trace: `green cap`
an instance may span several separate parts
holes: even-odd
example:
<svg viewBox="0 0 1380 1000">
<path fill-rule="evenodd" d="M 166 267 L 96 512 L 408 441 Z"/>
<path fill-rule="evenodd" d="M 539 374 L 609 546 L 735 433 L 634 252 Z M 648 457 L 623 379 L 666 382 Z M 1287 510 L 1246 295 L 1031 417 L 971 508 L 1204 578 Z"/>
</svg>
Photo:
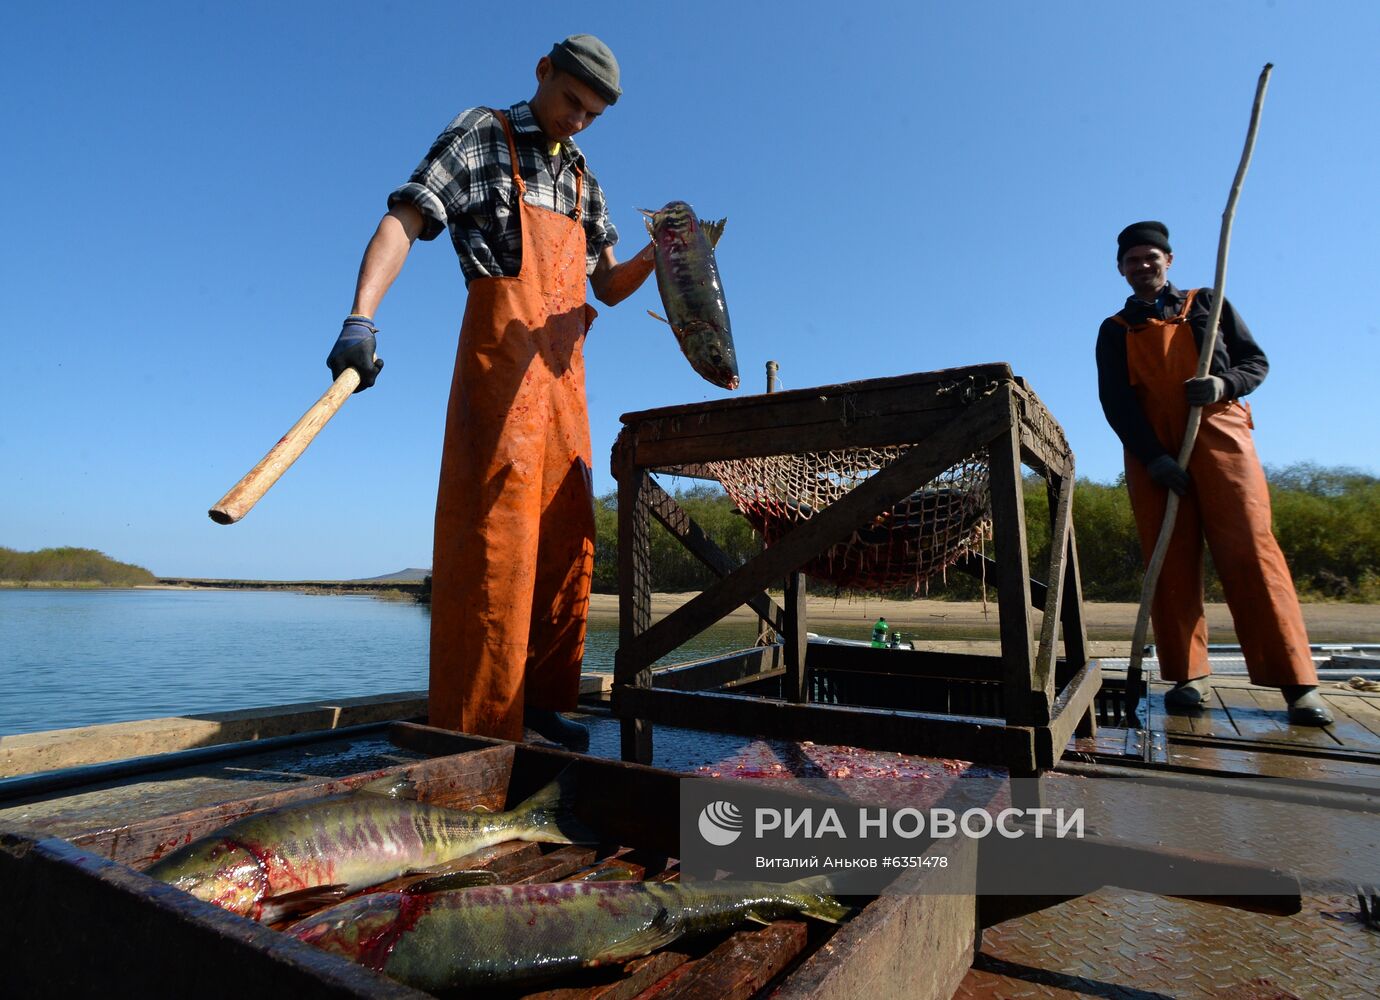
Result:
<svg viewBox="0 0 1380 1000">
<path fill-rule="evenodd" d="M 557 69 L 570 73 L 591 87 L 605 101 L 611 105 L 615 103 L 622 92 L 619 86 L 620 76 L 619 66 L 611 50 L 598 38 L 589 34 L 575 34 L 554 45 L 548 57 Z"/>
</svg>

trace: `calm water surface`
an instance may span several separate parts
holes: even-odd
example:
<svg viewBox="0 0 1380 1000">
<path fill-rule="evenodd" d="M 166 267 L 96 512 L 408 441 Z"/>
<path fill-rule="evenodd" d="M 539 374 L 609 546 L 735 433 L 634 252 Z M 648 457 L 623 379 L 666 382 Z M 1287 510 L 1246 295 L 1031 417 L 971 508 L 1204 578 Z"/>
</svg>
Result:
<svg viewBox="0 0 1380 1000">
<path fill-rule="evenodd" d="M 267 591 L 61 590 L 0 590 L 0 735 L 95 724 L 425 689 L 430 609 L 410 601 L 389 601 L 363 596 L 321 596 Z M 757 625 L 734 621 L 709 630 L 668 659 L 681 662 L 753 645 Z M 611 672 L 618 631 L 614 621 L 591 621 L 584 669 Z"/>
</svg>

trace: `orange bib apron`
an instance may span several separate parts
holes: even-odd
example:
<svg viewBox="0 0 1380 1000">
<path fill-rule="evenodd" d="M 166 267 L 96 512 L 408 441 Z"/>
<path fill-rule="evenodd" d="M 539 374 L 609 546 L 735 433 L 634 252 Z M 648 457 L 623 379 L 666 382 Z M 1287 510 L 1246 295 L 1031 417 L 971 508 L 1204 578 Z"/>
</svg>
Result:
<svg viewBox="0 0 1380 1000">
<path fill-rule="evenodd" d="M 1316 683 L 1316 674 L 1292 578 L 1271 528 L 1271 505 L 1263 471 L 1253 446 L 1249 408 L 1234 399 L 1203 407 L 1200 429 L 1188 467 L 1191 486 L 1181 501 L 1152 604 L 1152 620 L 1161 677 L 1176 682 L 1209 674 L 1203 590 L 1203 539 L 1207 539 L 1253 684 L 1268 686 Z M 1129 380 L 1160 443 L 1176 458 L 1184 437 L 1189 410 L 1183 383 L 1197 374 L 1199 351 L 1187 316 L 1196 293 L 1190 290 L 1179 313 L 1170 320 L 1151 319 L 1134 327 L 1115 317 L 1125 327 Z M 1145 465 L 1127 451 L 1125 461 L 1127 485 L 1145 560 L 1153 552 L 1169 494 L 1151 479 Z"/>
<path fill-rule="evenodd" d="M 586 238 L 578 217 L 583 177 L 577 173 L 576 219 L 526 204 L 511 127 L 504 114 L 496 112 L 508 138 L 523 246 L 519 275 L 474 279 L 469 287 L 449 403 L 436 513 L 432 588 L 429 722 L 433 725 L 491 737 L 522 740 L 524 708 L 564 711 L 576 707 L 594 553 L 594 526 L 590 440 L 584 388 L 583 341 L 596 313 L 585 301 Z"/>
</svg>

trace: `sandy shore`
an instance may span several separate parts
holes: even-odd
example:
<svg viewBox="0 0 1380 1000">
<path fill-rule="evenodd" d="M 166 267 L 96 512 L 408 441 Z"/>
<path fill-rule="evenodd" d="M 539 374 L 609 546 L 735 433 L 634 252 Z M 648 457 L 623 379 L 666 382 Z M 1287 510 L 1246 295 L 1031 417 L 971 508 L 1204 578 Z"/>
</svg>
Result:
<svg viewBox="0 0 1380 1000">
<path fill-rule="evenodd" d="M 808 601 L 809 629 L 820 632 L 842 625 L 859 628 L 870 627 L 880 615 L 903 634 L 950 640 L 995 640 L 998 620 L 996 603 L 956 602 L 929 600 L 896 601 L 871 598 L 841 599 L 811 596 Z M 1380 605 L 1333 603 L 1309 603 L 1301 606 L 1312 642 L 1380 642 Z M 1085 613 L 1090 640 L 1128 643 L 1134 629 L 1137 606 L 1131 603 L 1085 603 Z M 1225 604 L 1209 604 L 1207 611 L 1211 642 L 1234 642 L 1231 617 Z M 652 605 L 653 619 L 659 619 L 696 595 L 692 594 L 653 594 Z M 595 594 L 591 596 L 591 617 L 617 617 L 617 595 Z M 744 607 L 729 616 L 736 620 L 753 620 L 756 616 Z M 1127 655 L 1110 650 L 1096 649 L 1096 655 Z"/>
</svg>

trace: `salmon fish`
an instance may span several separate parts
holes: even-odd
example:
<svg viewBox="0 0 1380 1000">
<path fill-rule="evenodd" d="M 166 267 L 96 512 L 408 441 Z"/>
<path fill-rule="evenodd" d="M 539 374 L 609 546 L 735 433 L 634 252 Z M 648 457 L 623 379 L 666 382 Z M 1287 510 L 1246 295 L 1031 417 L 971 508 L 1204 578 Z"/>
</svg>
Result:
<svg viewBox="0 0 1380 1000">
<path fill-rule="evenodd" d="M 485 886 L 427 893 L 383 892 L 356 897 L 319 912 L 287 928 L 286 933 L 322 949 L 346 957 L 415 988 L 431 991 L 526 985 L 580 969 L 625 961 L 651 952 L 684 936 L 729 929 L 749 921 L 765 922 L 797 913 L 839 923 L 851 910 L 826 894 L 810 891 L 808 881 L 785 885 L 752 882 L 654 883 L 570 882 Z"/>
<path fill-rule="evenodd" d="M 673 201 L 657 212 L 641 209 L 654 245 L 656 278 L 666 318 L 648 310 L 653 317 L 669 324 L 687 360 L 697 373 L 716 386 L 732 390 L 739 386 L 739 377 L 729 318 L 714 251 L 727 219 L 706 223 L 697 218 L 692 207 L 684 201 Z"/>
<path fill-rule="evenodd" d="M 365 790 L 308 801 L 248 816 L 183 847 L 155 863 L 145 873 L 225 909 L 256 920 L 272 922 L 336 900 L 345 894 L 415 871 L 423 871 L 483 848 L 514 840 L 562 844 L 598 842 L 598 838 L 571 814 L 571 780 L 566 772 L 511 811 L 487 812 L 447 809 Z"/>
</svg>

